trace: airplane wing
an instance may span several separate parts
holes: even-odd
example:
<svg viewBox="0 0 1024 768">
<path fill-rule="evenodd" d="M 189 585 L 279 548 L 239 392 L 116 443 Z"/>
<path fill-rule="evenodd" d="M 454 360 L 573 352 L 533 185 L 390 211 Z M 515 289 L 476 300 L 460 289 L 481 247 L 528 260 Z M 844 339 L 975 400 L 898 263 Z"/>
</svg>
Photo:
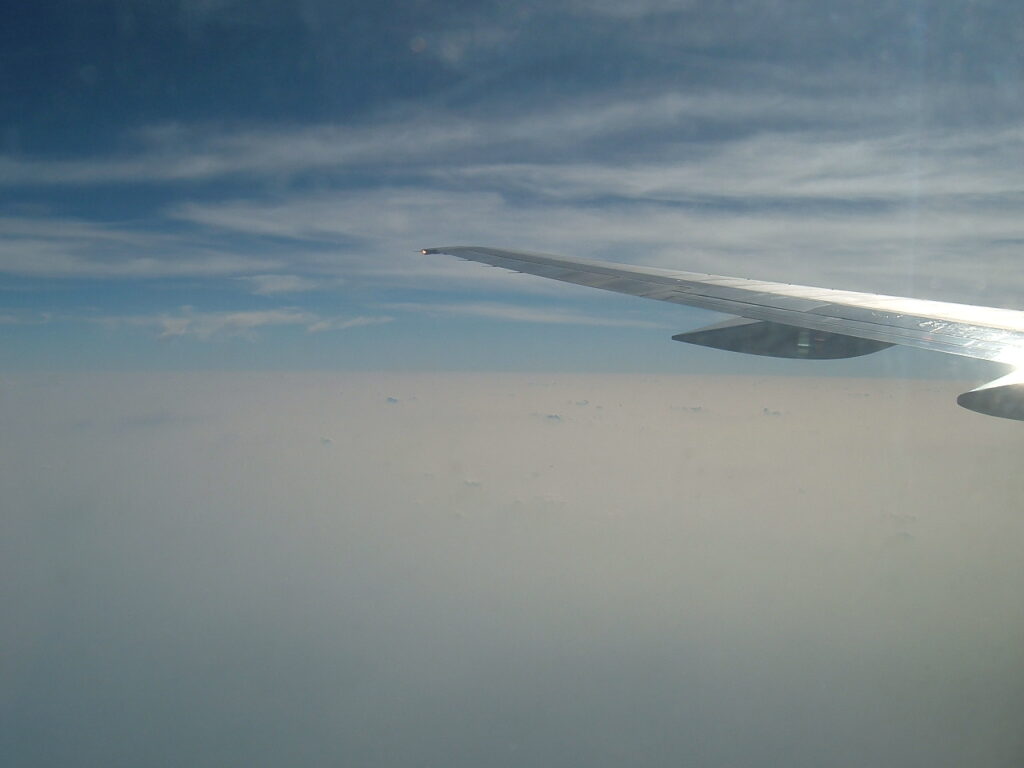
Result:
<svg viewBox="0 0 1024 768">
<path fill-rule="evenodd" d="M 680 341 L 750 354 L 809 359 L 833 359 L 867 354 L 897 344 L 1018 366 L 1024 362 L 1024 311 L 794 285 L 477 246 L 452 246 L 422 249 L 422 254 L 447 254 L 512 270 L 586 286 L 736 315 L 741 318 L 672 337 Z M 1024 420 L 1024 367 L 958 397 L 959 405 L 989 415 Z"/>
</svg>

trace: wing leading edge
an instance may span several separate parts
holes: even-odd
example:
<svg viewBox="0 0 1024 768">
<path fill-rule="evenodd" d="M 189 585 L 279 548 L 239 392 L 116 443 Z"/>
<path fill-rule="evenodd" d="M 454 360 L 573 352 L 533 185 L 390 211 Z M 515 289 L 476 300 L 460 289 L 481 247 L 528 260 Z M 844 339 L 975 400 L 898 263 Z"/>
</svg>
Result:
<svg viewBox="0 0 1024 768">
<path fill-rule="evenodd" d="M 742 352 L 788 357 L 836 358 L 865 354 L 896 344 L 1014 365 L 1024 363 L 1024 312 L 1012 310 L 786 284 L 485 247 L 455 246 L 423 249 L 423 254 L 444 254 L 570 283 L 736 315 L 756 322 L 731 322 L 674 337 L 678 340 Z M 1014 374 L 960 396 L 960 405 L 991 415 L 1024 420 L 1024 378 Z"/>
</svg>

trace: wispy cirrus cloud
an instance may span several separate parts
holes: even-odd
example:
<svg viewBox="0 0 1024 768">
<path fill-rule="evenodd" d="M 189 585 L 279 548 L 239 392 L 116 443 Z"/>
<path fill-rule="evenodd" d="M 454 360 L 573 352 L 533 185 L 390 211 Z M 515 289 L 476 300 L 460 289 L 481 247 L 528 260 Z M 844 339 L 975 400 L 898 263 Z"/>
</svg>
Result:
<svg viewBox="0 0 1024 768">
<path fill-rule="evenodd" d="M 11 217 L 0 217 L 0 272 L 20 275 L 54 277 L 129 277 L 146 278 L 184 276 L 219 276 L 255 271 L 269 271 L 282 266 L 283 262 L 271 256 L 258 256 L 196 233 L 159 231 L 148 228 L 61 216 Z"/>
<path fill-rule="evenodd" d="M 46 324 L 53 319 L 52 313 L 20 310 L 8 310 L 4 311 L 0 311 L 0 326 L 12 326 L 35 325 Z"/>
<path fill-rule="evenodd" d="M 617 327 L 646 328 L 662 328 L 660 324 L 647 321 L 630 319 L 621 313 L 607 317 L 565 308 L 547 308 L 495 302 L 420 303 L 410 302 L 384 304 L 382 308 L 389 310 L 466 317 L 527 323 Z"/>
<path fill-rule="evenodd" d="M 267 296 L 307 292 L 323 287 L 323 282 L 300 276 L 284 274 L 262 274 L 242 277 L 238 279 L 248 287 L 252 294 Z"/>
<path fill-rule="evenodd" d="M 281 308 L 261 310 L 204 312 L 185 305 L 176 312 L 168 312 L 145 315 L 104 317 L 97 321 L 111 327 L 124 326 L 150 327 L 157 330 L 159 339 L 190 337 L 205 341 L 235 337 L 254 338 L 256 330 L 275 327 L 296 327 L 311 333 L 343 330 L 391 322 L 393 318 L 389 316 L 373 316 L 331 317 L 296 308 Z"/>
<path fill-rule="evenodd" d="M 919 293 L 927 297 L 1013 306 L 1024 291 L 1016 256 L 1024 235 L 1020 204 L 1012 194 L 996 200 L 969 195 L 919 200 L 895 195 L 870 204 L 835 206 L 818 199 L 710 199 L 705 195 L 691 201 L 651 199 L 645 193 L 595 200 L 575 194 L 580 174 L 606 179 L 615 175 L 603 168 L 572 166 L 565 196 L 508 198 L 493 189 L 520 169 L 499 168 L 493 184 L 481 181 L 487 169 L 466 184 L 491 189 L 477 192 L 413 188 L 386 188 L 359 195 L 339 193 L 269 202 L 241 201 L 180 207 L 173 215 L 205 228 L 243 232 L 254 226 L 275 237 L 293 239 L 297 245 L 331 239 L 367 242 L 349 273 L 377 283 L 435 289 L 473 286 L 495 290 L 567 290 L 540 279 L 510 278 L 504 271 L 413 253 L 410 248 L 456 244 L 487 244 L 758 278 L 827 285 L 867 291 Z M 558 165 L 545 169 L 526 169 L 525 174 L 548 174 L 553 189 L 565 181 Z M 964 270 L 965 254 L 986 264 L 983 271 Z"/>
<path fill-rule="evenodd" d="M 336 173 L 347 169 L 396 168 L 415 171 L 418 166 L 499 158 L 533 159 L 595 143 L 621 154 L 623 136 L 642 134 L 661 144 L 684 138 L 714 144 L 720 140 L 698 129 L 701 123 L 722 124 L 772 120 L 777 125 L 833 124 L 838 121 L 869 124 L 891 113 L 891 104 L 873 105 L 825 94 L 791 95 L 784 98 L 760 92 L 687 91 L 656 87 L 638 95 L 604 94 L 527 108 L 515 103 L 467 114 L 433 107 L 409 107 L 362 124 L 322 124 L 283 128 L 253 126 L 230 129 L 204 125 L 164 124 L 135 131 L 132 148 L 110 156 L 71 160 L 47 160 L 14 156 L 0 157 L 0 186 L 69 186 L 138 183 L 198 182 L 242 176 L 277 176 L 307 172 Z"/>
<path fill-rule="evenodd" d="M 63 161 L 5 159 L 0 184 L 96 184 L 144 181 L 207 180 L 315 172 L 330 180 L 358 167 L 379 179 L 400 172 L 400 180 L 371 187 L 237 191 L 208 200 L 184 199 L 155 212 L 145 228 L 56 217 L 9 217 L 0 221 L 0 270 L 10 274 L 78 277 L 237 276 L 256 295 L 306 293 L 317 282 L 357 277 L 373 283 L 431 288 L 473 285 L 501 289 L 505 279 L 496 272 L 416 259 L 415 248 L 456 242 L 495 244 L 753 276 L 808 282 L 851 278 L 842 286 L 881 291 L 888 275 L 935 274 L 935 281 L 956 280 L 956 255 L 984 256 L 1001 277 L 1017 280 L 1007 266 L 1024 235 L 1024 189 L 1015 160 L 1024 150 L 1024 135 L 1016 124 L 976 122 L 953 129 L 908 129 L 894 92 L 868 102 L 852 93 L 822 94 L 822 84 L 805 74 L 799 88 L 784 92 L 665 88 L 603 100 L 590 95 L 569 103 L 463 114 L 444 109 L 404 108 L 374 123 L 228 130 L 197 126 L 162 126 L 139 132 L 140 149 L 130 156 Z M 991 300 L 1006 303 L 1010 290 Z"/>
<path fill-rule="evenodd" d="M 918 204 L 922 201 L 955 204 L 991 202 L 993 198 L 1024 194 L 1024 184 L 1012 160 L 1024 153 L 1024 130 L 1013 127 L 965 132 L 905 132 L 868 137 L 839 137 L 825 134 L 762 133 L 709 147 L 697 154 L 691 149 L 672 148 L 658 161 L 620 162 L 524 163 L 469 165 L 438 171 L 440 177 L 565 199 L 587 200 L 606 197 L 667 202 L 742 202 L 747 205 L 775 201 L 796 204 L 876 202 L 894 204 Z"/>
</svg>

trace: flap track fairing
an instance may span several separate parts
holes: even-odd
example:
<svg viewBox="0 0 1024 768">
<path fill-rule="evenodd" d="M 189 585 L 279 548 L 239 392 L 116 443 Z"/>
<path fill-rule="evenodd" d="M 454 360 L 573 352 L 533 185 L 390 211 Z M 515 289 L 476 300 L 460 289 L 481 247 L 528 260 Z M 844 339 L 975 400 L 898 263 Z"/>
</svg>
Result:
<svg viewBox="0 0 1024 768">
<path fill-rule="evenodd" d="M 889 343 L 830 332 L 814 330 L 772 322 L 737 318 L 694 331 L 673 335 L 673 340 L 735 352 L 781 358 L 802 359 L 840 359 L 860 356 L 876 352 L 894 345 Z"/>
</svg>

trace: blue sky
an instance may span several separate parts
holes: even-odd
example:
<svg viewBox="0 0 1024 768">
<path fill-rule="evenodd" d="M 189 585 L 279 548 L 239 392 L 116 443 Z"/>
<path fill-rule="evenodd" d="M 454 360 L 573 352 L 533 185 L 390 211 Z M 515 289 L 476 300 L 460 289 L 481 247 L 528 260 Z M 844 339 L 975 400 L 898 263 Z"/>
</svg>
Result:
<svg viewBox="0 0 1024 768">
<path fill-rule="evenodd" d="M 523 369 L 793 372 L 793 368 L 670 344 L 670 334 L 716 320 L 713 315 L 570 287 L 416 252 L 422 246 L 464 243 L 516 247 L 660 266 L 1020 308 L 1022 243 L 1024 11 L 1006 3 L 784 3 L 563 0 L 542 3 L 106 1 L 22 5 L 0 32 L 0 341 L 5 369 Z M 832 364 L 841 373 L 932 370 L 921 355 L 891 351 L 873 360 Z"/>
</svg>

